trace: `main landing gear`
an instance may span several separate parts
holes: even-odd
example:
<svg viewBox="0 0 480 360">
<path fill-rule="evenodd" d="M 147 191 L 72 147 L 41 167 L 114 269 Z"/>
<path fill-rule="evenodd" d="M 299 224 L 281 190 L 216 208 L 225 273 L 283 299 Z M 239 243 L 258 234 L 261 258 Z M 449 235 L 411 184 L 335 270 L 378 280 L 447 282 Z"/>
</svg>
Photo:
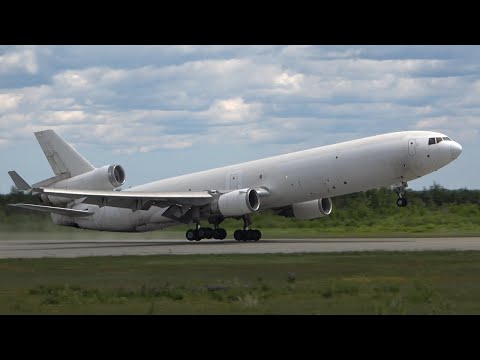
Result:
<svg viewBox="0 0 480 360">
<path fill-rule="evenodd" d="M 209 218 L 210 223 L 214 225 L 213 229 L 209 227 L 207 228 L 201 227 L 200 222 L 200 209 L 197 207 L 192 207 L 192 214 L 193 220 L 196 225 L 196 228 L 187 230 L 186 235 L 187 240 L 192 241 L 199 241 L 203 239 L 213 239 L 211 238 L 222 240 L 226 238 L 227 234 L 227 230 L 217 227 L 224 219 L 223 217 L 215 219 L 215 217 L 211 222 Z"/>
<path fill-rule="evenodd" d="M 197 229 L 191 229 L 187 230 L 186 235 L 187 240 L 192 241 L 199 241 L 202 239 L 212 239 L 212 238 L 221 240 L 225 239 L 227 235 L 227 231 L 225 229 L 219 228 L 207 228 L 199 227 L 198 225 Z"/>
<path fill-rule="evenodd" d="M 260 231 L 261 230 L 254 230 L 250 228 L 251 224 L 251 221 L 249 216 L 247 215 L 242 216 L 244 223 L 243 230 L 237 230 L 234 232 L 234 236 L 235 240 L 240 241 L 256 241 L 260 240 L 262 235 Z"/>
<path fill-rule="evenodd" d="M 398 196 L 397 202 L 397 206 L 402 207 L 406 207 L 408 203 L 407 199 L 404 197 L 403 197 L 405 194 L 407 186 L 408 188 L 408 183 L 404 182 L 401 182 L 401 183 L 394 185 L 393 188 L 394 191 L 397 192 Z"/>
<path fill-rule="evenodd" d="M 210 219 L 209 217 L 209 222 L 214 225 L 213 229 L 209 227 L 207 228 L 201 227 L 199 220 L 195 220 L 196 228 L 187 230 L 186 235 L 187 240 L 192 241 L 199 241 L 203 239 L 213 239 L 211 238 L 222 240 L 226 238 L 227 234 L 227 230 L 217 227 L 224 219 L 223 217 L 219 219 Z M 242 218 L 244 222 L 243 230 L 236 230 L 234 233 L 234 238 L 238 241 L 257 241 L 261 239 L 262 235 L 260 231 L 258 230 L 251 229 L 251 221 L 249 215 L 243 215 Z"/>
</svg>

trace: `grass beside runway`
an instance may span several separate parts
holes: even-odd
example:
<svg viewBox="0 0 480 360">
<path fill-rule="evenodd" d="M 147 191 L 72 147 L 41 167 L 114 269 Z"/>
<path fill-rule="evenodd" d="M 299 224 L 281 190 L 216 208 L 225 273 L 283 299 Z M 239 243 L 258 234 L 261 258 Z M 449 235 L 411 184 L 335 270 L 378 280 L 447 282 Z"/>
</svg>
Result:
<svg viewBox="0 0 480 360">
<path fill-rule="evenodd" d="M 106 257 L 63 259 L 28 259 L 0 260 L 0 313 L 5 314 L 307 314 L 480 314 L 480 252 L 467 251 L 459 252 L 446 251 L 442 252 L 374 252 L 268 255 L 209 255 Z"/>
</svg>

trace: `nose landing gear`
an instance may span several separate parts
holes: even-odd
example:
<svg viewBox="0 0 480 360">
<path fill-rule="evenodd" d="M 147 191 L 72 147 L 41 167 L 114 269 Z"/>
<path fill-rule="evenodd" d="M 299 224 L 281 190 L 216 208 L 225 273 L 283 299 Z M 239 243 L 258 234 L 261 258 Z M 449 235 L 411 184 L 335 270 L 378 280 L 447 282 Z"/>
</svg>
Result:
<svg viewBox="0 0 480 360">
<path fill-rule="evenodd" d="M 392 185 L 392 189 L 398 194 L 397 205 L 397 206 L 402 207 L 406 207 L 408 203 L 407 199 L 404 196 L 406 192 L 406 188 L 408 187 L 408 183 L 406 182 L 402 182 Z"/>
<path fill-rule="evenodd" d="M 397 206 L 402 207 L 406 207 L 408 203 L 407 199 L 405 198 L 398 198 L 397 201 Z"/>
</svg>

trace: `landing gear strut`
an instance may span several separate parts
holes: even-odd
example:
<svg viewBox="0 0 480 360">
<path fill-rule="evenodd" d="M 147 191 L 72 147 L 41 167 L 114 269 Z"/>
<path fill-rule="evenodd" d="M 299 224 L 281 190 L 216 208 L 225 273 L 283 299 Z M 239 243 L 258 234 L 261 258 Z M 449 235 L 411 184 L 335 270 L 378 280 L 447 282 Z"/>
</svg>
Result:
<svg viewBox="0 0 480 360">
<path fill-rule="evenodd" d="M 407 199 L 404 197 L 406 190 L 407 186 L 408 188 L 408 183 L 406 182 L 402 182 L 392 186 L 394 191 L 397 192 L 398 196 L 397 202 L 397 206 L 402 207 L 406 207 L 408 203 Z"/>
<path fill-rule="evenodd" d="M 260 231 L 258 230 L 254 230 L 250 228 L 251 224 L 251 221 L 249 215 L 245 215 L 242 217 L 244 222 L 243 230 L 237 230 L 234 232 L 234 236 L 235 240 L 240 241 L 256 241 L 260 240 L 262 235 Z"/>
</svg>

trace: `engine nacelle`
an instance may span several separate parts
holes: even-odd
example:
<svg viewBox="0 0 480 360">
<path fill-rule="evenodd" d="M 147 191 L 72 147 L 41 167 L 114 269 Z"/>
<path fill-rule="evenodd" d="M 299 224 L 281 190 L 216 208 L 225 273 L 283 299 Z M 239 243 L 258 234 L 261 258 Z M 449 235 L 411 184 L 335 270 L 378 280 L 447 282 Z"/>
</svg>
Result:
<svg viewBox="0 0 480 360">
<path fill-rule="evenodd" d="M 124 184 L 125 182 L 125 172 L 122 166 L 118 165 L 109 165 L 95 169 L 89 172 L 67 179 L 55 183 L 54 188 L 69 189 L 107 190 L 112 190 Z"/>
<path fill-rule="evenodd" d="M 48 187 L 60 189 L 91 190 L 101 190 L 110 191 L 124 184 L 125 182 L 125 172 L 122 166 L 118 165 L 108 165 L 103 167 L 95 169 L 89 172 L 70 178 L 60 181 Z M 55 205 L 67 204 L 67 203 L 71 202 L 71 199 L 42 194 L 41 198 L 43 202 Z"/>
<path fill-rule="evenodd" d="M 294 217 L 300 219 L 307 220 L 314 219 L 326 216 L 330 214 L 332 210 L 332 202 L 330 198 L 324 198 L 316 200 L 293 204 L 279 214 L 288 217 Z"/>
<path fill-rule="evenodd" d="M 77 223 L 75 222 L 75 218 L 69 216 L 52 213 L 51 216 L 52 220 L 55 225 L 58 225 L 70 227 L 74 227 L 78 228 L 79 227 Z"/>
<path fill-rule="evenodd" d="M 211 207 L 212 213 L 216 213 L 225 216 L 242 216 L 257 211 L 260 206 L 260 198 L 256 190 L 252 189 L 239 189 L 241 190 L 236 190 L 220 195 L 216 201 L 212 203 Z"/>
</svg>

